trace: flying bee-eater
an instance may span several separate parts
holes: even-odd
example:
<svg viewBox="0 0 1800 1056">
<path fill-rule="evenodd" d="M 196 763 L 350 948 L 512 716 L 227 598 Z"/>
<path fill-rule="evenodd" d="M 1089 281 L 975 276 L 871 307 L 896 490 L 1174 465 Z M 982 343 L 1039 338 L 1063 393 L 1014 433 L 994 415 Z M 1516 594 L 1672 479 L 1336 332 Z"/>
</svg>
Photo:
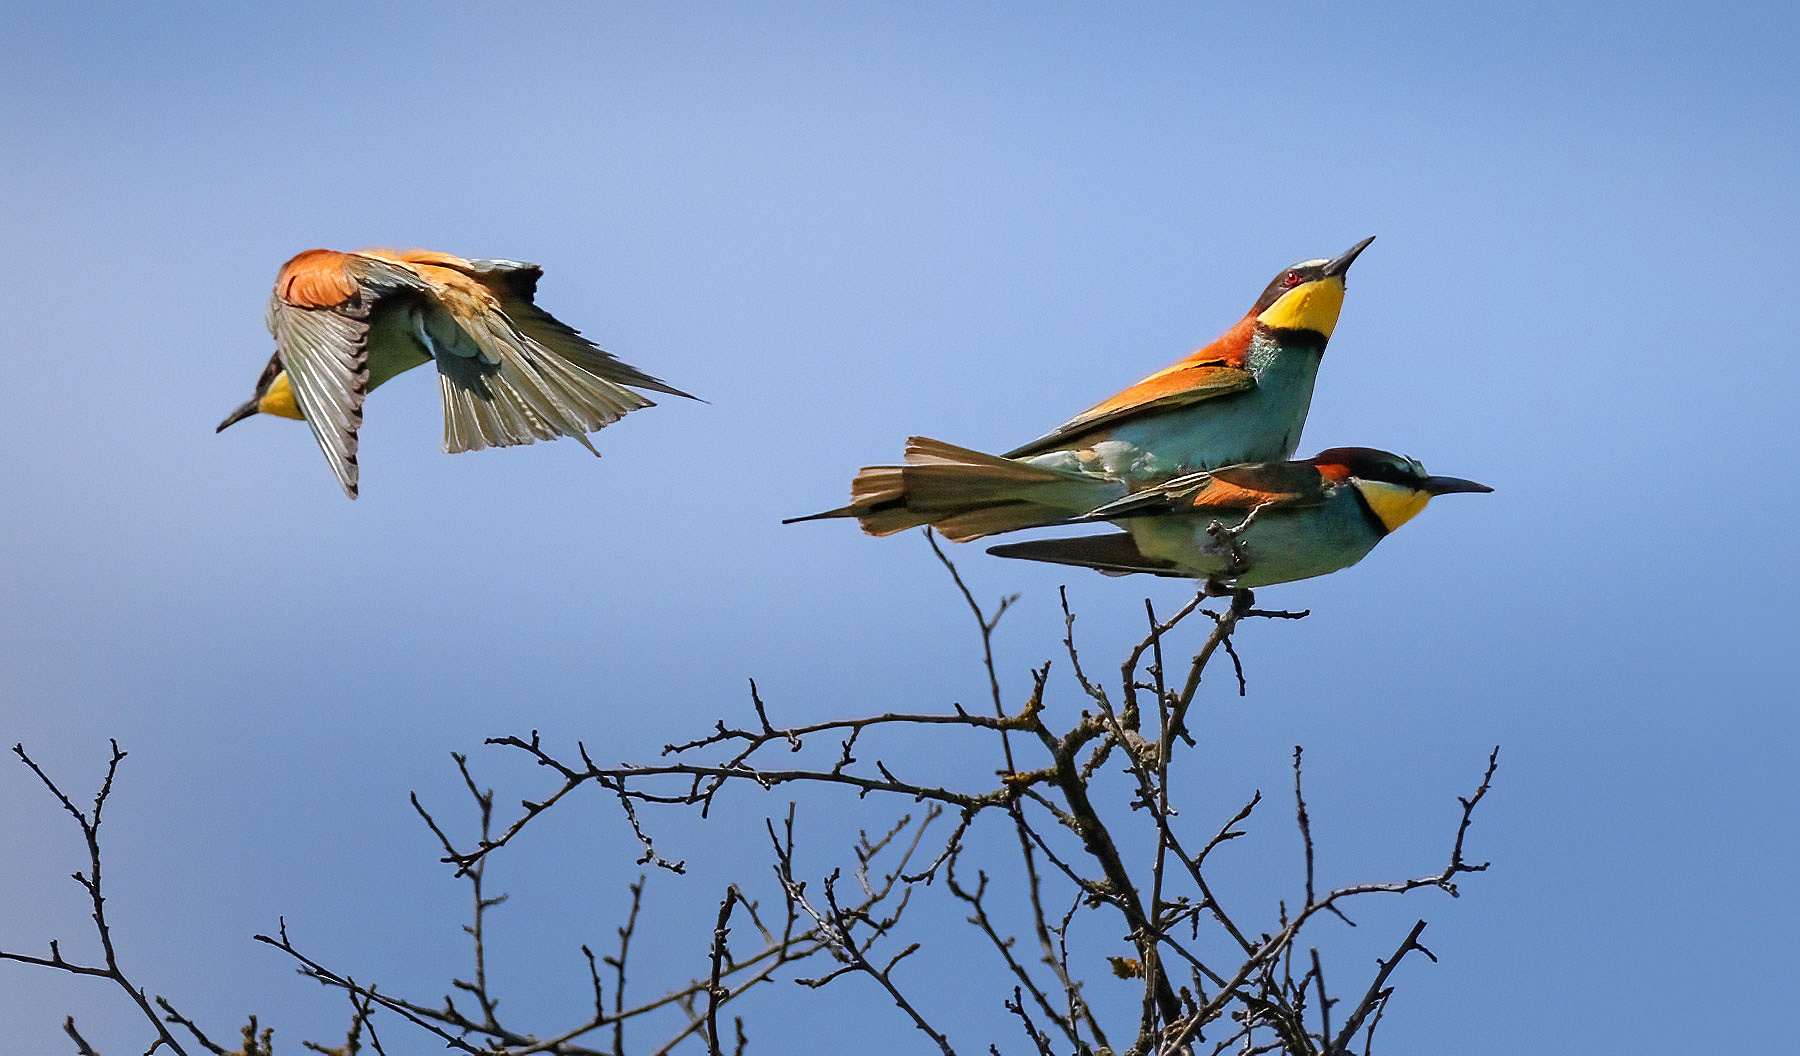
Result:
<svg viewBox="0 0 1800 1056">
<path fill-rule="evenodd" d="M 1493 491 L 1490 487 L 1461 478 L 1430 475 L 1413 459 L 1370 448 L 1349 447 L 1326 450 L 1308 460 L 1241 464 L 1180 477 L 1101 506 L 1073 521 L 1110 521 L 1126 531 L 1095 536 L 1045 539 L 990 547 L 989 554 L 1088 567 L 1110 574 L 1142 573 L 1202 580 L 1210 592 L 1264 586 L 1328 574 L 1351 566 L 1368 554 L 1384 537 L 1418 514 L 1438 494 Z"/>
<path fill-rule="evenodd" d="M 1293 456 L 1307 415 L 1322 354 L 1339 318 L 1349 266 L 1374 239 L 1371 235 L 1334 258 L 1302 261 L 1279 273 L 1240 320 L 1211 343 L 1080 414 L 1048 434 L 997 456 L 917 436 L 907 440 L 903 465 L 865 466 L 853 481 L 850 505 L 789 521 L 855 516 L 869 534 L 884 535 L 927 524 L 954 541 L 1057 523 L 1153 483 L 1181 474 L 1232 464 L 1284 460 Z"/>
<path fill-rule="evenodd" d="M 541 267 L 507 260 L 473 260 L 431 251 L 366 250 L 348 253 L 317 249 L 295 255 L 279 271 L 266 318 L 277 347 L 257 382 L 252 398 L 223 419 L 218 431 L 256 413 L 306 420 L 344 491 L 353 499 L 358 495 L 358 438 L 365 395 L 398 373 L 435 361 L 445 410 L 444 450 L 451 453 L 572 436 L 597 455 L 586 435 L 652 402 L 633 388 L 694 398 L 601 350 L 533 303 Z"/>
</svg>

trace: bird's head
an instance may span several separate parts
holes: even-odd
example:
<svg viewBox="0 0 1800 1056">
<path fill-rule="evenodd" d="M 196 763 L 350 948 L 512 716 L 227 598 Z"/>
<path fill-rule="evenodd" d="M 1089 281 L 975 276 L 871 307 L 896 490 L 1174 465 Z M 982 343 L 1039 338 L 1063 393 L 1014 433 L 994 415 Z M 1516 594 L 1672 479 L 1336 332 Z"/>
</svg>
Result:
<svg viewBox="0 0 1800 1056">
<path fill-rule="evenodd" d="M 1491 493 L 1491 487 L 1461 478 L 1429 475 L 1416 460 L 1388 452 L 1366 448 L 1348 447 L 1325 450 L 1309 460 L 1324 476 L 1340 483 L 1347 482 L 1356 488 L 1363 501 L 1387 532 L 1391 532 L 1418 514 L 1437 495 L 1462 492 Z"/>
<path fill-rule="evenodd" d="M 1317 334 L 1321 341 L 1330 337 L 1338 319 L 1346 288 L 1345 275 L 1352 262 L 1375 238 L 1371 235 L 1334 258 L 1303 261 L 1290 266 L 1273 280 L 1258 299 L 1251 311 L 1260 329 Z"/>
<path fill-rule="evenodd" d="M 259 379 L 253 397 L 232 411 L 217 427 L 216 432 L 220 432 L 239 421 L 258 413 L 269 414 L 298 420 L 303 418 L 295 399 L 289 376 L 280 366 L 278 361 L 272 359 Z"/>
</svg>

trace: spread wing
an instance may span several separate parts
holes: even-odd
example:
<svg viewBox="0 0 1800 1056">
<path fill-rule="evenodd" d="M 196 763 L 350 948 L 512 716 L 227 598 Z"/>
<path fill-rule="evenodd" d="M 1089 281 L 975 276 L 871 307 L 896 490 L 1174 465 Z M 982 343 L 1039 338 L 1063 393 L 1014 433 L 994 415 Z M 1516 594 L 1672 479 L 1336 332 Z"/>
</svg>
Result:
<svg viewBox="0 0 1800 1056">
<path fill-rule="evenodd" d="M 543 273 L 539 265 L 503 260 L 473 260 L 468 262 L 470 271 L 477 276 L 492 276 L 485 284 L 498 298 L 502 309 L 520 330 L 536 342 L 591 373 L 618 383 L 691 399 L 696 397 L 634 367 L 598 347 L 535 303 L 536 286 Z"/>
<path fill-rule="evenodd" d="M 534 340 L 499 311 L 479 310 L 441 296 L 420 321 L 437 364 L 446 415 L 445 450 L 450 453 L 525 444 L 569 435 L 593 451 L 585 435 L 615 421 L 630 411 L 652 405 L 650 400 L 603 377 L 588 372 Z"/>
<path fill-rule="evenodd" d="M 368 377 L 368 341 L 370 321 L 378 306 L 393 296 L 422 292 L 426 287 L 418 275 L 403 265 L 361 255 L 314 249 L 294 257 L 279 272 L 266 320 L 276 342 L 278 360 L 289 376 L 297 403 L 340 484 L 352 499 L 358 494 L 357 446 Z"/>
<path fill-rule="evenodd" d="M 627 385 L 687 396 L 682 392 L 600 350 L 534 304 L 532 298 L 541 270 L 534 265 L 498 260 L 465 260 L 441 254 L 409 253 L 405 259 L 423 266 L 434 281 L 436 297 L 415 317 L 415 331 L 437 362 L 446 415 L 445 451 L 457 452 L 571 436 L 593 451 L 585 435 L 653 402 Z"/>
<path fill-rule="evenodd" d="M 1259 507 L 1283 508 L 1319 505 L 1329 497 L 1334 485 L 1309 462 L 1244 463 L 1207 472 L 1189 474 L 1098 507 L 1078 519 L 1083 520 L 1105 520 L 1195 512 L 1246 513 Z"/>
<path fill-rule="evenodd" d="M 1058 449 L 1084 434 L 1143 415 L 1192 404 L 1247 390 L 1256 384 L 1255 376 L 1246 368 L 1245 354 L 1254 332 L 1254 318 L 1248 318 L 1211 343 L 1176 364 L 1146 378 L 1080 414 L 1048 434 L 1005 453 L 1005 457 L 1020 458 Z"/>
</svg>

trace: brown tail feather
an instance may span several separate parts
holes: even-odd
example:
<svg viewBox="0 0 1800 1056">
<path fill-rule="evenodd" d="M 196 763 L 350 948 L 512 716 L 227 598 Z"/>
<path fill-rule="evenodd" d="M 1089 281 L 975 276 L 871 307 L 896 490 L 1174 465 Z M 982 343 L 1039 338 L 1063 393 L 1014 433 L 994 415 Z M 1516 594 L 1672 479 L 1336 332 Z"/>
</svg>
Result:
<svg viewBox="0 0 1800 1056">
<path fill-rule="evenodd" d="M 1058 523 L 1121 495 L 1122 489 L 1114 483 L 1049 469 L 921 437 L 912 437 L 907 443 L 904 466 L 865 466 L 853 481 L 851 505 L 785 522 L 837 517 L 857 517 L 869 534 L 884 535 L 930 524 L 951 541 L 967 541 L 987 535 Z"/>
</svg>

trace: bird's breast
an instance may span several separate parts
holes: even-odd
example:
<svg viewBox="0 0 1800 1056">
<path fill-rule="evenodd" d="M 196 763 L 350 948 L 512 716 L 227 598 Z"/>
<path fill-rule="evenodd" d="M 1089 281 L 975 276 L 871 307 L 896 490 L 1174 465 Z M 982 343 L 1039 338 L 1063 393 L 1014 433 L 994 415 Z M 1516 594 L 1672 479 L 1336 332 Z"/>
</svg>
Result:
<svg viewBox="0 0 1800 1056">
<path fill-rule="evenodd" d="M 430 361 L 431 355 L 415 336 L 411 316 L 416 309 L 406 305 L 379 312 L 371 323 L 367 346 L 369 376 L 365 391 L 371 391 L 396 375 Z"/>
</svg>

